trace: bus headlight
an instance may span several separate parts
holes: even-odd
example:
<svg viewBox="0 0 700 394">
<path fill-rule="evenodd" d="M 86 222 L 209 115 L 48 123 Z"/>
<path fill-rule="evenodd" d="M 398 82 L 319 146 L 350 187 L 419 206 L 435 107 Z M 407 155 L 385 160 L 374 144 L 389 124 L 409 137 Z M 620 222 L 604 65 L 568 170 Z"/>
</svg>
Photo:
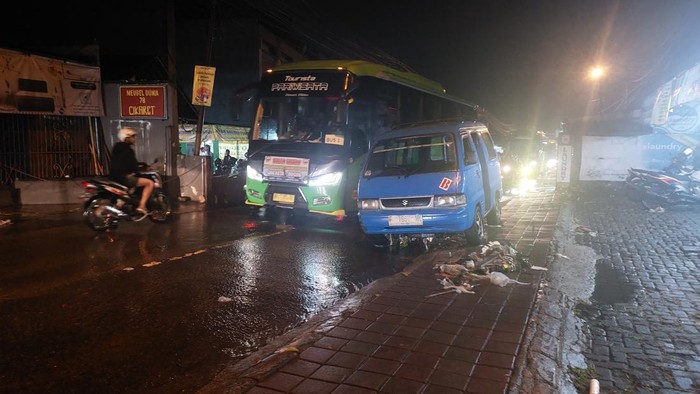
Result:
<svg viewBox="0 0 700 394">
<path fill-rule="evenodd" d="M 361 199 L 358 204 L 358 208 L 362 210 L 378 210 L 380 206 L 379 201 L 378 199 Z"/>
<path fill-rule="evenodd" d="M 448 207 L 462 205 L 466 205 L 466 196 L 463 194 L 458 194 L 454 195 L 440 195 L 434 197 L 435 205 L 437 207 Z"/>
<path fill-rule="evenodd" d="M 339 184 L 342 178 L 342 172 L 335 172 L 331 173 L 322 175 L 315 177 L 309 178 L 308 186 L 334 186 Z"/>
<path fill-rule="evenodd" d="M 256 170 L 249 165 L 248 164 L 246 171 L 246 173 L 247 177 L 253 180 L 259 181 L 263 181 L 263 177 L 261 173 Z"/>
</svg>

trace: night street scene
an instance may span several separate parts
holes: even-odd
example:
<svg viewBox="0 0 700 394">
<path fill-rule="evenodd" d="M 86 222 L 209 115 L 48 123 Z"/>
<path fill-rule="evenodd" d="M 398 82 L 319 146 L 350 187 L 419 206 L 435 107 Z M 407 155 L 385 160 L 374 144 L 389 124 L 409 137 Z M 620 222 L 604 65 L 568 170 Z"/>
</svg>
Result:
<svg viewBox="0 0 700 394">
<path fill-rule="evenodd" d="M 338 2 L 315 0 L 78 1 L 8 5 L 0 33 L 0 393 L 447 393 L 700 393 L 700 47 L 700 3 L 696 0 L 425 1 L 405 0 Z"/>
</svg>

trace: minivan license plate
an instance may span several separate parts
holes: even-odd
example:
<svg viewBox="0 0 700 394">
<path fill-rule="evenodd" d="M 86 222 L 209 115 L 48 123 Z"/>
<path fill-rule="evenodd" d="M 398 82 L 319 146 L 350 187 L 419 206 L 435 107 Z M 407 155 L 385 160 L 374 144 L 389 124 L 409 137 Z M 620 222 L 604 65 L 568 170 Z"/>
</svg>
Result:
<svg viewBox="0 0 700 394">
<path fill-rule="evenodd" d="M 416 215 L 392 215 L 388 216 L 388 222 L 389 226 L 410 226 L 423 225 L 423 220 L 422 215 L 418 214 Z"/>
</svg>

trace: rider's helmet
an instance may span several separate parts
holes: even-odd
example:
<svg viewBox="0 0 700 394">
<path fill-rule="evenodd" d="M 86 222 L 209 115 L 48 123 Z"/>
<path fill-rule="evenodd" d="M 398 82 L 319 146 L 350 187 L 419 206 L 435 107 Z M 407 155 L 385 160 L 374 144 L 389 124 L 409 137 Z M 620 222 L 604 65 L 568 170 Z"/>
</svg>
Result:
<svg viewBox="0 0 700 394">
<path fill-rule="evenodd" d="M 132 128 L 123 128 L 118 131 L 118 137 L 121 142 L 125 142 L 126 138 L 132 137 L 137 135 L 137 131 Z"/>
</svg>

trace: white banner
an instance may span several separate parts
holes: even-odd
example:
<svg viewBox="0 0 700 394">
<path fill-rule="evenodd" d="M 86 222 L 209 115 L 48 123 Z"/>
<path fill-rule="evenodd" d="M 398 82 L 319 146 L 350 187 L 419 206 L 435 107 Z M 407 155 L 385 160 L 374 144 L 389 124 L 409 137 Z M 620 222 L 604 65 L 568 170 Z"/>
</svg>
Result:
<svg viewBox="0 0 700 394">
<path fill-rule="evenodd" d="M 76 116 L 100 116 L 104 114 L 102 100 L 100 72 L 99 67 L 92 67 L 44 57 L 21 53 L 0 48 L 0 113 L 45 114 Z"/>
<path fill-rule="evenodd" d="M 559 145 L 558 148 L 557 172 L 556 177 L 556 183 L 570 183 L 572 152 L 573 151 L 572 146 L 568 145 Z"/>
</svg>

